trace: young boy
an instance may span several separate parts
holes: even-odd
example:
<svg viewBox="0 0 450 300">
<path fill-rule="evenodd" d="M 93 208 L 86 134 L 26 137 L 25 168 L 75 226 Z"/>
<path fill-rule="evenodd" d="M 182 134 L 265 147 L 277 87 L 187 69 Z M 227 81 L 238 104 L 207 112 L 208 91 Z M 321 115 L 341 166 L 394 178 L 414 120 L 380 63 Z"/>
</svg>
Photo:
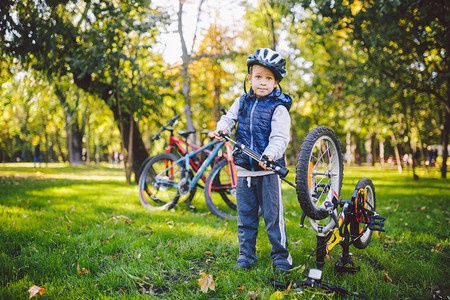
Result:
<svg viewBox="0 0 450 300">
<path fill-rule="evenodd" d="M 225 140 L 219 135 L 219 131 L 228 134 L 237 122 L 236 140 L 244 145 L 273 160 L 285 165 L 284 154 L 290 139 L 290 119 L 289 112 L 292 102 L 291 97 L 276 88 L 287 72 L 285 59 L 278 53 L 268 48 L 259 48 L 247 58 L 248 74 L 248 80 L 251 85 L 249 92 L 236 99 L 226 115 L 219 120 L 216 130 L 210 135 L 219 140 Z M 238 262 L 234 269 L 239 268 L 249 270 L 257 259 L 255 248 L 259 221 L 258 211 L 261 206 L 269 240 L 272 246 L 271 256 L 275 270 L 281 273 L 288 273 L 292 265 L 292 258 L 287 249 L 288 244 L 283 212 L 281 181 L 278 175 L 267 169 L 264 162 L 258 163 L 243 153 L 234 153 L 234 161 L 237 166 L 237 195 L 239 254 Z"/>
</svg>

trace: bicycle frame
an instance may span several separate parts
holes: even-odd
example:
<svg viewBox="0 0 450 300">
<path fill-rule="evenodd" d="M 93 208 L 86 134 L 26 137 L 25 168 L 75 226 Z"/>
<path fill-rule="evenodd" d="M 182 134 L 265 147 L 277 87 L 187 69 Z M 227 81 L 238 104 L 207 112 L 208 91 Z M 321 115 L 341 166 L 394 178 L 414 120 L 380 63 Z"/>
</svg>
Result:
<svg viewBox="0 0 450 300">
<path fill-rule="evenodd" d="M 186 154 L 186 143 L 189 145 L 187 146 L 193 149 L 198 150 L 202 147 L 191 143 L 188 143 L 184 140 L 173 135 L 173 131 L 171 130 L 170 129 L 171 133 L 169 140 L 169 144 L 165 147 L 165 152 L 168 153 L 172 152 L 173 149 L 175 149 L 184 157 Z M 193 160 L 192 157 L 196 155 L 192 155 L 189 159 L 190 166 L 194 169 L 195 173 L 199 171 L 200 165 Z M 199 152 L 204 152 L 209 155 L 211 152 L 211 150 L 208 150 L 209 147 L 203 147 L 203 150 L 197 152 L 196 154 L 201 153 Z M 206 179 L 202 172 L 200 179 L 205 183 Z M 188 169 L 187 167 L 186 170 Z"/>
<path fill-rule="evenodd" d="M 184 155 L 160 173 L 156 175 L 156 181 L 159 176 L 167 172 L 175 166 L 177 165 L 184 164 L 184 168 L 185 172 L 189 172 L 192 160 L 192 157 L 204 151 L 204 152 L 209 153 L 208 157 L 205 160 L 197 170 L 193 169 L 197 172 L 193 178 L 186 177 L 184 178 L 188 178 L 189 188 L 182 193 L 186 194 L 192 189 L 193 189 L 200 179 L 204 180 L 204 172 L 207 168 L 217 156 L 220 150 L 225 143 L 227 148 L 227 154 L 223 153 L 222 155 L 229 163 L 230 167 L 233 171 L 231 175 L 232 188 L 236 188 L 236 179 L 234 175 L 235 171 L 235 166 L 232 160 L 231 151 L 231 145 L 227 142 L 220 142 L 215 140 L 202 147 L 195 146 L 194 151 L 187 153 L 185 149 L 183 149 Z M 179 142 L 187 143 L 176 137 L 171 138 L 176 144 L 180 151 L 183 148 L 179 146 Z M 171 186 L 179 190 L 183 188 L 175 184 Z M 170 172 L 172 177 L 174 176 L 175 172 Z M 170 152 L 170 147 L 165 148 Z M 213 150 L 206 150 L 213 147 L 214 146 Z M 188 144 L 188 146 L 192 144 Z"/>
</svg>

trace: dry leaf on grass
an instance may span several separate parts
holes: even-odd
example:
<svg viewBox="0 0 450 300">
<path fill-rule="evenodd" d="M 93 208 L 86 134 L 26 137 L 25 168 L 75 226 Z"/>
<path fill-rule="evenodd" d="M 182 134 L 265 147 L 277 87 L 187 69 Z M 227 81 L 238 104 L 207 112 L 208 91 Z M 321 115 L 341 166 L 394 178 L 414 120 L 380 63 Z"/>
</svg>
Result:
<svg viewBox="0 0 450 300">
<path fill-rule="evenodd" d="M 240 287 L 235 289 L 235 291 L 244 291 L 245 290 L 245 286 L 243 285 Z"/>
<path fill-rule="evenodd" d="M 284 294 L 289 292 L 292 286 L 293 283 L 292 280 L 286 290 L 282 292 Z"/>
<path fill-rule="evenodd" d="M 153 228 L 149 226 L 146 226 L 146 228 L 150 231 L 150 235 L 153 235 L 154 233 Z"/>
<path fill-rule="evenodd" d="M 29 288 L 28 292 L 30 293 L 30 297 L 29 297 L 30 299 L 38 294 L 41 295 L 45 293 L 47 291 L 43 288 L 39 287 L 35 285 L 33 285 L 33 286 Z"/>
<path fill-rule="evenodd" d="M 208 291 L 208 289 L 215 290 L 215 283 L 213 279 L 213 276 L 205 273 L 203 271 L 202 276 L 202 278 L 200 278 L 198 283 L 203 293 L 207 293 Z"/>
<path fill-rule="evenodd" d="M 291 244 L 298 244 L 303 240 L 301 239 L 295 242 L 291 242 Z"/>
<path fill-rule="evenodd" d="M 78 262 L 77 265 L 77 274 L 80 275 L 87 274 L 90 272 L 85 268 L 81 268 L 81 270 Z"/>
<path fill-rule="evenodd" d="M 389 277 L 388 273 L 385 273 L 384 278 L 386 282 L 392 283 L 394 281 Z"/>
<path fill-rule="evenodd" d="M 214 254 L 210 251 L 205 251 L 204 254 L 207 255 L 212 255 Z"/>
</svg>

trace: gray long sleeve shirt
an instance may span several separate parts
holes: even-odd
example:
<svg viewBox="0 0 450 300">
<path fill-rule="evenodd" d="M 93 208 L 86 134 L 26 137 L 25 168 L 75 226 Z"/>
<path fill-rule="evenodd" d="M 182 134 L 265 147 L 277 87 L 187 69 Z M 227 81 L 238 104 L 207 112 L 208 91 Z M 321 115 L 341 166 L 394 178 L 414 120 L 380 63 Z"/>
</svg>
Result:
<svg viewBox="0 0 450 300">
<path fill-rule="evenodd" d="M 291 121 L 289 113 L 285 106 L 279 104 L 276 108 L 273 114 L 271 124 L 271 132 L 269 138 L 269 143 L 264 151 L 263 155 L 271 156 L 275 161 L 281 158 L 286 150 L 290 139 L 290 131 Z M 240 105 L 239 104 L 240 97 L 238 97 L 231 106 L 226 115 L 223 115 L 217 124 L 216 130 L 227 130 L 229 133 L 236 124 Z M 271 171 L 253 171 L 247 170 L 241 167 L 237 166 L 237 176 L 242 177 L 249 177 L 266 175 L 274 173 Z"/>
</svg>

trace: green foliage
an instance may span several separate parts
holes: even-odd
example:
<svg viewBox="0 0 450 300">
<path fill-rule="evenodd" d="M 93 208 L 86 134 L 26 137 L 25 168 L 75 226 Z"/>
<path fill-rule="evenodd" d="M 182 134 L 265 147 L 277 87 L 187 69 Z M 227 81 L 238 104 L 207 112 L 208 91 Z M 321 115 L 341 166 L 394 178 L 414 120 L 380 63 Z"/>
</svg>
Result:
<svg viewBox="0 0 450 300">
<path fill-rule="evenodd" d="M 49 168 L 34 170 L 31 164 L 6 164 L 0 170 L 0 239 L 0 298 L 28 297 L 27 290 L 34 284 L 47 289 L 43 297 L 73 299 L 85 298 L 153 296 L 163 298 L 191 299 L 196 298 L 246 298 L 248 291 L 257 291 L 261 298 L 269 298 L 276 290 L 267 283 L 268 279 L 283 280 L 271 269 L 270 246 L 261 220 L 257 245 L 258 262 L 252 271 L 234 271 L 238 250 L 235 222 L 218 219 L 209 212 L 201 195 L 193 201 L 199 210 L 193 213 L 181 203 L 171 212 L 149 212 L 139 204 L 137 187 L 124 184 L 122 171 L 105 165 L 72 167 L 62 164 L 49 164 Z M 449 269 L 444 262 L 447 258 L 449 243 L 448 212 L 444 208 L 450 195 L 447 180 L 436 180 L 437 172 L 426 175 L 420 171 L 421 181 L 412 181 L 410 174 L 396 174 L 389 170 L 362 167 L 346 169 L 342 194 L 342 199 L 349 199 L 356 183 L 362 176 L 371 178 L 375 185 L 378 212 L 386 218 L 386 233 L 374 234 L 369 246 L 362 250 L 351 248 L 356 263 L 362 270 L 356 274 L 337 274 L 333 265 L 342 252 L 337 246 L 330 254 L 331 262 L 325 261 L 324 280 L 365 295 L 369 299 L 431 298 L 438 289 L 444 298 L 450 295 L 447 281 Z M 295 266 L 302 266 L 316 246 L 314 230 L 298 228 L 301 212 L 294 190 L 284 185 L 284 206 L 289 243 Z M 216 286 L 215 290 L 203 295 L 198 284 L 202 272 L 213 275 Z M 285 281 L 302 281 L 305 274 L 298 268 Z M 318 288 L 304 292 L 309 297 L 328 299 Z M 291 299 L 302 297 L 293 289 L 284 296 Z M 87 273 L 77 272 L 77 266 L 86 269 Z M 313 265 L 314 255 L 309 262 Z"/>
</svg>

